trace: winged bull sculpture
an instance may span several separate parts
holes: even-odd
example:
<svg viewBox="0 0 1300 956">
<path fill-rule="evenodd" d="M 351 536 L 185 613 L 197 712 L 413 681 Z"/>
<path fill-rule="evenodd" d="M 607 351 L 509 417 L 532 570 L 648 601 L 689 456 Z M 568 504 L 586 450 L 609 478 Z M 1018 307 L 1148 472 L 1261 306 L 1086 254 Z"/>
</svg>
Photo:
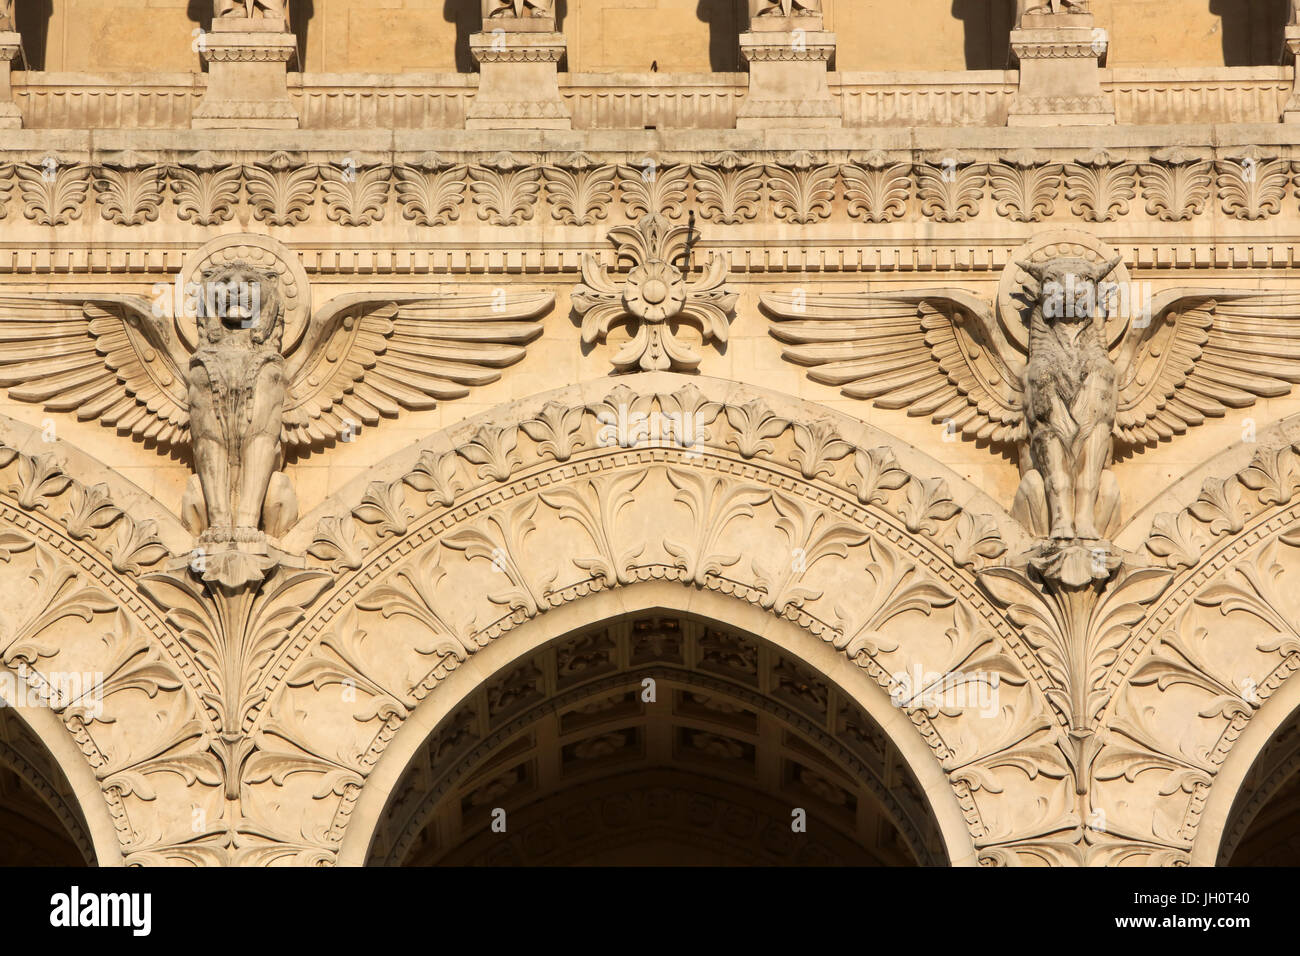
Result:
<svg viewBox="0 0 1300 956">
<path fill-rule="evenodd" d="M 181 316 L 159 317 L 152 302 L 140 296 L 0 296 L 0 382 L 13 398 L 99 422 L 137 439 L 191 457 L 194 469 L 181 510 L 184 523 L 198 538 L 194 567 L 206 580 L 233 589 L 257 582 L 286 557 L 266 538 L 279 538 L 297 518 L 294 490 L 282 469 L 286 454 L 301 455 L 408 410 L 428 409 L 500 378 L 500 369 L 521 359 L 526 344 L 542 333 L 538 319 L 554 304 L 551 293 L 441 295 L 361 293 L 336 297 L 317 310 L 294 340 L 286 340 L 285 308 L 276 274 L 244 260 L 214 264 L 203 272 L 194 309 L 196 329 L 187 337 Z"/>
<path fill-rule="evenodd" d="M 840 387 L 845 395 L 926 417 L 967 438 L 1014 448 L 1022 475 L 1011 513 L 1039 540 L 1027 563 L 1049 579 L 1074 588 L 1110 577 L 1123 559 L 1108 541 L 1120 528 L 1119 488 L 1111 468 L 1117 448 L 1135 449 L 1175 438 L 1195 426 L 1266 397 L 1286 395 L 1300 376 L 1300 341 L 1289 324 L 1300 317 L 1300 294 L 1223 289 L 1176 288 L 1151 296 L 1149 309 L 1116 310 L 1115 287 L 1106 281 L 1120 260 L 1060 257 L 1008 266 L 1024 276 L 1023 309 L 1000 310 L 992 303 L 956 289 L 814 295 L 769 294 L 761 297 L 788 360 L 808 367 L 812 380 Z"/>
</svg>

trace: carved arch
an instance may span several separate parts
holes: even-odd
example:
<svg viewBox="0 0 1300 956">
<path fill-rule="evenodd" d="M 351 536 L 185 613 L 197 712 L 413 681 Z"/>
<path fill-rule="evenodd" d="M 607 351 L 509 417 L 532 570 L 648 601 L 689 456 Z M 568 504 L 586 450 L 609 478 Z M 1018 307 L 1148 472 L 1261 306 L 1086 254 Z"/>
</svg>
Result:
<svg viewBox="0 0 1300 956">
<path fill-rule="evenodd" d="M 45 708 L 32 709 L 7 706 L 0 714 L 0 764 L 18 776 L 55 816 L 87 865 L 95 865 L 100 859 L 95 845 L 106 847 L 104 866 L 120 862 L 121 854 L 111 818 L 94 774 L 53 712 Z M 18 677 L 14 687 L 25 697 L 30 692 L 26 682 Z"/>
<path fill-rule="evenodd" d="M 905 714 L 866 673 L 825 642 L 814 640 L 791 621 L 772 617 L 759 608 L 713 590 L 683 589 L 679 583 L 652 579 L 617 590 L 605 590 L 528 621 L 511 633 L 509 640 L 494 642 L 476 655 L 474 669 L 457 669 L 412 715 L 389 744 L 356 805 L 340 848 L 339 865 L 363 865 L 398 782 L 419 749 L 489 676 L 503 674 L 538 651 L 564 637 L 619 618 L 663 611 L 720 624 L 757 636 L 781 652 L 791 654 L 859 706 L 866 700 L 872 709 L 866 714 L 898 748 L 909 769 L 914 769 L 953 866 L 975 865 L 976 851 L 965 814 L 943 772 Z M 541 707 L 556 706 L 548 699 Z"/>
<path fill-rule="evenodd" d="M 1300 666 L 1300 609 L 1294 601 L 1300 573 L 1300 459 L 1294 442 L 1296 417 L 1270 427 L 1258 443 L 1227 450 L 1188 479 L 1201 482 L 1199 496 L 1180 511 L 1155 514 L 1144 547 L 1150 558 L 1173 571 L 1172 584 L 1134 629 L 1103 716 L 1108 740 L 1097 761 L 1097 786 L 1106 805 L 1154 807 L 1154 860 L 1177 865 L 1213 865 L 1248 770 L 1300 703 L 1300 687 L 1288 679 Z M 1237 472 L 1214 477 L 1217 462 L 1237 463 Z M 1173 490 L 1189 499 L 1191 484 Z"/>
<path fill-rule="evenodd" d="M 193 747 L 203 739 L 191 682 L 199 677 L 196 668 L 139 594 L 138 577 L 162 562 L 173 544 L 184 538 L 178 524 L 156 502 L 86 454 L 61 441 L 45 442 L 37 430 L 0 416 L 0 579 L 7 595 L 0 632 L 0 675 L 15 706 L 7 713 L 21 720 L 58 769 L 42 773 L 29 754 L 15 754 L 35 774 L 20 772 L 68 826 L 83 851 L 102 865 L 121 864 L 126 854 L 161 836 L 166 817 L 157 807 L 188 807 L 181 795 L 192 778 Z M 104 482 L 87 487 L 69 473 L 103 475 Z M 65 794 L 51 778 L 60 775 L 68 782 Z"/>
<path fill-rule="evenodd" d="M 189 541 L 157 504 L 114 477 L 90 489 L 67 474 L 101 467 L 61 444 L 33 455 L 0 445 L 0 522 L 6 575 L 55 588 L 34 602 L 3 610 L 26 620 L 3 650 L 9 663 L 107 668 L 119 685 L 106 698 L 119 709 L 105 728 L 67 708 L 44 715 L 81 756 L 67 765 L 69 780 L 94 778 L 117 840 L 108 845 L 95 806 L 84 807 L 101 863 L 335 863 L 348 843 L 350 819 L 376 795 L 393 740 L 420 739 L 418 715 L 451 683 L 485 677 L 484 663 L 571 612 L 655 590 L 728 605 L 705 614 L 765 619 L 753 632 L 786 631 L 792 655 L 825 654 L 854 672 L 876 711 L 894 699 L 907 719 L 900 733 L 927 754 L 913 773 L 943 778 L 966 835 L 945 834 L 953 859 L 991 863 L 1185 863 L 1203 858 L 1197 828 L 1206 812 L 1228 814 L 1236 772 L 1296 705 L 1287 678 L 1300 664 L 1290 578 L 1300 561 L 1300 462 L 1286 422 L 1269 431 L 1238 473 L 1206 481 L 1198 498 L 1179 512 L 1157 516 L 1144 547 L 1162 584 L 1114 606 L 1117 622 L 1131 621 L 1087 694 L 1098 701 L 1092 738 L 1077 740 L 1062 711 L 1042 635 L 1013 622 L 1011 605 L 978 585 L 1004 556 L 1024 548 L 1020 530 L 994 503 L 937 463 L 866 425 L 776 393 L 700 378 L 654 373 L 559 390 L 464 422 L 383 463 L 296 528 L 285 545 L 310 554 L 306 568 L 284 568 L 247 596 L 214 596 L 177 561 Z M 934 700 L 899 678 L 923 673 L 921 689 L 1000 683 L 993 720 L 970 719 L 971 701 Z M 95 658 L 80 626 L 112 617 L 113 653 Z M 169 734 L 147 740 L 140 729 L 162 713 Z M 1229 617 L 1234 641 L 1205 641 Z M 1132 806 L 1157 807 L 1153 821 L 1126 814 Z M 196 806 L 207 820 L 200 834 L 191 829 Z"/>
<path fill-rule="evenodd" d="M 1271 697 L 1247 725 L 1226 757 L 1206 800 L 1191 852 L 1191 865 L 1226 865 L 1250 830 L 1257 816 L 1294 777 L 1300 766 L 1294 730 L 1300 710 L 1300 682 L 1290 681 Z"/>
<path fill-rule="evenodd" d="M 285 679 L 259 687 L 264 704 L 250 713 L 261 771 L 245 784 L 251 805 L 304 808 L 300 831 L 318 836 L 316 860 L 333 862 L 370 779 L 404 724 L 463 666 L 480 675 L 481 652 L 528 623 L 599 595 L 662 580 L 692 593 L 714 592 L 794 626 L 862 669 L 885 697 L 893 696 L 947 779 L 981 863 L 1034 863 L 1071 857 L 1080 832 L 1063 753 L 1064 724 L 1044 702 L 1045 673 L 1034 652 L 974 582 L 978 570 L 1021 540 L 1022 531 L 992 502 L 942 466 L 860 422 L 778 394 L 706 379 L 655 372 L 561 390 L 465 422 L 390 460 L 333 500 L 357 502 L 342 514 L 329 504 L 305 520 L 285 541 L 308 551 L 334 579 L 269 672 Z M 988 685 L 1001 687 L 985 720 L 959 720 Z M 955 859 L 969 859 L 968 846 L 949 846 Z M 673 431 L 689 421 L 689 437 Z"/>
</svg>

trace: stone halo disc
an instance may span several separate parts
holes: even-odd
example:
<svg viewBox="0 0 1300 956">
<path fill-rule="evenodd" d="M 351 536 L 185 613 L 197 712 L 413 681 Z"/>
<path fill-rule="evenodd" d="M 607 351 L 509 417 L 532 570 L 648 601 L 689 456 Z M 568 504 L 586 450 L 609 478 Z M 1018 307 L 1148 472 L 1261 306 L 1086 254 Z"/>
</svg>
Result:
<svg viewBox="0 0 1300 956">
<path fill-rule="evenodd" d="M 1016 344 L 1023 354 L 1027 354 L 1030 308 L 1026 304 L 1026 290 L 1037 288 L 1034 280 L 1016 265 L 1017 261 L 1042 262 L 1058 257 L 1080 258 L 1096 263 L 1108 261 L 1117 254 L 1116 250 L 1092 234 L 1073 229 L 1059 229 L 1045 232 L 1034 237 L 1012 253 L 999 282 L 997 305 L 998 319 L 1008 340 Z M 1108 344 L 1113 344 L 1125 331 L 1128 322 L 1124 315 L 1113 314 L 1107 317 L 1106 334 Z M 1108 279 L 1124 287 L 1131 280 L 1127 265 L 1121 262 Z"/>
<path fill-rule="evenodd" d="M 198 282 L 202 272 L 212 266 L 244 261 L 277 276 L 279 288 L 285 307 L 285 326 L 282 350 L 286 355 L 299 344 L 307 328 L 311 312 L 311 287 L 300 257 L 281 242 L 268 236 L 249 234 L 234 234 L 210 240 L 186 257 L 181 272 L 182 290 L 191 282 Z M 188 349 L 193 352 L 197 347 L 197 325 L 193 316 L 177 315 L 175 322 L 179 334 Z"/>
</svg>

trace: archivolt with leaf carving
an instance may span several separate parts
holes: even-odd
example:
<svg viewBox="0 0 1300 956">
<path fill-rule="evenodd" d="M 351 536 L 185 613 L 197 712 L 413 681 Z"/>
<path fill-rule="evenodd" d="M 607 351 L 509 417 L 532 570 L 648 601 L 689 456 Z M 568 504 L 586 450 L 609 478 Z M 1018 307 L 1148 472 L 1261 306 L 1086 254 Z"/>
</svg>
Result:
<svg viewBox="0 0 1300 956">
<path fill-rule="evenodd" d="M 1197 499 L 1181 512 L 1157 515 L 1145 548 L 1175 572 L 1174 584 L 1134 633 L 1122 656 L 1129 665 L 1109 682 L 1113 693 L 1102 716 L 1110 729 L 1113 750 L 1098 763 L 1099 788 L 1111 806 L 1155 806 L 1154 834 L 1163 840 L 1175 862 L 1189 861 L 1201 827 L 1201 818 L 1220 770 L 1244 729 L 1300 665 L 1300 606 L 1293 600 L 1300 573 L 1300 458 L 1293 443 L 1283 442 L 1259 447 L 1248 466 L 1224 478 L 1207 478 Z"/>
<path fill-rule="evenodd" d="M 204 756 L 211 729 L 193 691 L 202 678 L 194 660 L 138 593 L 138 575 L 159 565 L 168 552 L 154 519 L 137 520 L 117 504 L 107 485 L 85 486 L 66 473 L 67 449 L 33 457 L 0 445 L 0 561 L 9 586 L 0 639 L 0 662 L 28 700 L 55 715 L 89 768 L 63 765 L 101 864 L 147 859 L 156 846 L 189 839 L 192 822 L 191 806 L 202 803 L 205 785 L 218 783 Z M 52 754 L 62 749 L 58 741 L 43 739 Z"/>
<path fill-rule="evenodd" d="M 917 478 L 902 467 L 889 447 L 850 440 L 870 430 L 792 401 L 705 380 L 663 375 L 624 379 L 645 389 L 576 390 L 514 409 L 518 424 L 469 423 L 430 443 L 391 480 L 373 481 L 349 514 L 319 514 L 310 553 L 339 577 L 332 596 L 294 637 L 282 690 L 269 686 L 263 726 L 285 727 L 285 715 L 294 714 L 296 731 L 282 737 L 304 759 L 279 782 L 309 804 L 323 852 L 339 844 L 365 780 L 402 724 L 448 676 L 493 640 L 548 611 L 592 593 L 658 580 L 722 593 L 785 619 L 843 652 L 901 707 L 940 763 L 986 862 L 1034 860 L 1079 838 L 1071 811 L 1069 768 L 1059 757 L 1063 723 L 1045 702 L 1050 680 L 1040 660 L 976 586 L 973 575 L 1020 533 L 1005 517 L 964 511 L 943 478 Z M 969 716 L 981 684 L 1000 688 L 986 720 Z"/>
</svg>

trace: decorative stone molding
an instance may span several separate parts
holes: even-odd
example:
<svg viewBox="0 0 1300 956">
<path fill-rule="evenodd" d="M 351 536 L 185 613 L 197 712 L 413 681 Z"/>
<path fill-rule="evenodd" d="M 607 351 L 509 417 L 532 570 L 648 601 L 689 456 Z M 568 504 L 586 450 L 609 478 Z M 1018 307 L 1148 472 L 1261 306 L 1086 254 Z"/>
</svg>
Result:
<svg viewBox="0 0 1300 956">
<path fill-rule="evenodd" d="M 214 19 L 211 33 L 204 36 L 201 52 L 209 67 L 207 91 L 193 113 L 192 127 L 204 129 L 297 129 L 300 117 L 289 96 L 286 66 L 296 55 L 297 43 L 295 35 L 287 31 L 287 19 L 265 15 L 257 18 L 221 16 Z"/>
<path fill-rule="evenodd" d="M 1291 67 L 1106 69 L 1085 3 L 1027 0 L 1017 13 L 1018 70 L 838 73 L 817 0 L 754 0 L 743 46 L 751 74 L 557 73 L 567 48 L 548 0 L 488 0 L 474 49 L 483 73 L 290 74 L 293 41 L 278 0 L 218 0 L 203 73 L 0 73 L 0 124 L 11 127 L 1 147 L 0 387 L 15 419 L 0 418 L 0 684 L 58 705 L 0 716 L 0 773 L 68 829 L 67 854 L 110 865 L 416 862 L 479 857 L 484 809 L 511 801 L 510 858 L 564 860 L 611 830 L 541 820 L 523 763 L 592 780 L 633 755 L 719 769 L 782 767 L 771 793 L 814 796 L 879 841 L 856 849 L 961 865 L 1182 865 L 1227 860 L 1300 764 L 1300 602 L 1300 337 L 1300 150 Z M 258 287 L 261 304 L 219 329 L 161 307 L 161 288 L 229 278 Z M 1049 315 L 1047 286 L 1069 274 L 1093 289 L 1110 268 L 1138 313 Z M 794 848 L 748 832 L 763 860 L 854 859 L 820 833 Z M 606 720 L 648 676 L 673 690 L 641 724 Z M 701 841 L 735 806 L 725 799 L 684 820 L 677 781 L 665 820 Z M 63 671 L 103 674 L 103 698 L 55 696 Z M 258 507 L 226 521 L 221 495 L 250 474 Z M 0 58 L 18 56 L 9 0 L 0 0 Z M 605 791 L 573 806 L 618 813 Z M 773 731 L 745 736 L 737 709 Z M 539 833 L 557 837 L 554 854 L 528 844 Z M 261 560 L 225 562 L 213 544 Z"/>
<path fill-rule="evenodd" d="M 1215 770 L 1250 717 L 1300 664 L 1286 595 L 1264 570 L 1300 568 L 1295 497 L 1300 489 L 1300 457 L 1289 444 L 1262 448 L 1251 465 L 1205 492 L 1185 513 L 1153 528 L 1149 552 L 1169 566 L 1124 570 L 1097 592 L 1087 613 L 1015 569 L 994 564 L 1024 542 L 1005 514 L 968 510 L 972 492 L 917 474 L 863 428 L 770 394 L 662 375 L 602 393 L 572 389 L 518 409 L 518 425 L 468 421 L 374 478 L 352 509 L 305 525 L 313 567 L 277 571 L 241 611 L 192 579 L 159 568 L 168 551 L 105 493 L 73 482 L 52 460 L 0 452 L 2 545 L 10 561 L 45 581 L 69 557 L 85 582 L 69 595 L 94 618 L 120 606 L 109 594 L 137 593 L 129 671 L 114 665 L 105 707 L 158 708 L 169 702 L 176 722 L 141 752 L 99 742 L 120 727 L 68 711 L 67 726 L 98 771 L 128 862 L 231 864 L 333 862 L 366 782 L 409 715 L 440 693 L 465 659 L 567 603 L 649 581 L 680 581 L 769 614 L 840 653 L 898 701 L 938 762 L 983 863 L 1185 863 Z M 964 720 L 900 680 L 913 669 L 1000 675 L 1002 721 Z M 1247 638 L 1233 643 L 1233 661 L 1201 638 L 1210 617 L 1225 614 Z M 937 619 L 957 642 L 942 662 L 914 636 L 923 619 Z M 9 666 L 69 664 L 12 639 L 1 652 Z M 773 566 L 762 557 L 795 547 L 807 557 L 798 567 Z M 440 592 L 475 596 L 448 619 Z M 374 643 L 398 623 L 413 628 L 410 641 Z M 53 629 L 59 616 L 45 616 L 45 643 L 71 648 Z M 209 825 L 195 838 L 189 809 L 203 806 Z M 355 699 L 334 692 L 341 681 L 358 690 Z M 186 811 L 162 820 L 152 816 L 168 806 Z M 1179 743 L 1192 728 L 1200 751 Z"/>
<path fill-rule="evenodd" d="M 139 582 L 169 555 L 154 520 L 132 518 L 130 503 L 114 496 L 105 484 L 88 487 L 69 476 L 60 449 L 33 457 L 6 445 L 0 448 L 0 546 L 7 572 L 28 580 L 6 609 L 8 626 L 0 645 L 0 661 L 8 678 L 19 680 L 21 694 L 39 694 L 91 771 L 101 790 L 97 806 L 81 791 L 76 815 L 91 821 L 96 841 L 94 856 L 108 865 L 157 839 L 185 839 L 189 803 L 179 795 L 187 786 L 211 779 L 206 764 L 203 713 L 197 702 L 203 670 L 141 597 Z M 54 675 L 70 673 L 97 677 L 74 698 Z M 88 628 L 101 637 L 91 643 L 77 639 Z M 48 754 L 64 751 L 56 742 L 43 741 Z M 108 823 L 107 835 L 97 826 L 102 815 Z M 115 834 L 117 846 L 101 842 Z M 134 717 L 142 712 L 151 715 L 140 723 Z M 80 776 L 65 766 L 68 779 Z"/>
<path fill-rule="evenodd" d="M 1113 101 L 1117 125 L 1224 124 L 1231 125 L 1276 124 L 1294 87 L 1289 68 L 1150 68 L 1119 67 L 1101 71 L 1101 91 Z M 28 71 L 15 73 L 13 95 L 27 129 L 189 129 L 194 111 L 206 88 L 206 74 L 138 74 L 125 79 L 111 74 L 71 74 Z M 1004 128 L 1018 85 L 1018 73 L 900 71 L 884 73 L 831 72 L 827 78 L 831 94 L 841 104 L 844 128 L 867 130 L 917 127 L 991 129 Z M 745 74 L 609 74 L 560 72 L 559 91 L 577 130 L 705 129 L 717 133 L 735 129 L 737 111 L 749 88 Z M 434 73 L 371 75 L 288 73 L 289 93 L 304 129 L 341 130 L 374 129 L 463 130 L 466 110 L 476 94 L 478 77 L 472 74 Z"/>
<path fill-rule="evenodd" d="M 1212 859 L 1218 845 L 1205 849 L 1197 843 L 1202 814 L 1219 771 L 1247 724 L 1270 708 L 1270 699 L 1300 666 L 1289 582 L 1300 568 L 1296 497 L 1300 459 L 1290 443 L 1261 447 L 1250 465 L 1231 476 L 1206 480 L 1199 499 L 1181 512 L 1157 516 L 1145 547 L 1169 568 L 1172 584 L 1135 627 L 1119 659 L 1129 661 L 1126 678 L 1107 680 L 1113 696 L 1101 715 L 1110 726 L 1113 752 L 1098 759 L 1099 794 L 1113 819 L 1123 819 L 1128 827 L 1150 826 L 1160 856 L 1181 863 L 1196 843 L 1199 859 Z M 1142 818 L 1123 808 L 1138 798 L 1153 808 Z M 1225 625 L 1232 628 L 1233 641 L 1213 640 Z M 1124 765 L 1145 767 L 1134 773 Z"/>
<path fill-rule="evenodd" d="M 1124 750 L 1112 754 L 1099 716 L 1112 696 L 1106 675 L 1130 637 L 1127 624 L 1144 618 L 1177 575 L 1168 568 L 1154 567 L 1110 544 L 1120 528 L 1118 480 L 1109 468 L 1113 438 L 1140 444 L 1168 438 L 1254 397 L 1286 391 L 1300 377 L 1300 352 L 1287 346 L 1283 329 L 1296 315 L 1288 292 L 1169 290 L 1140 324 L 1133 314 L 1054 310 L 1056 318 L 1047 322 L 1046 290 L 1100 279 L 1120 267 L 1121 259 L 1089 237 L 1047 233 L 1019 252 L 1003 277 L 1000 320 L 983 303 L 936 290 L 910 298 L 890 292 L 853 300 L 850 296 L 764 297 L 764 305 L 781 323 L 773 333 L 796 346 L 786 356 L 813 369 L 813 378 L 886 407 L 902 407 L 979 438 L 1020 444 L 1022 481 L 1011 513 L 1039 540 L 1033 549 L 979 574 L 979 583 L 1025 633 L 1054 677 L 1049 699 L 1069 729 L 1059 748 L 1076 786 L 1078 819 L 1114 812 L 1093 799 L 1088 778 L 1110 783 L 1123 774 Z M 1221 483 L 1207 484 L 1203 497 L 1186 515 L 1157 517 L 1148 550 L 1178 566 L 1202 567 L 1203 536 L 1195 533 L 1198 514 L 1224 534 L 1242 530 L 1244 522 L 1223 512 L 1231 497 Z M 1261 452 L 1239 479 L 1266 503 L 1285 503 L 1300 489 L 1291 448 Z M 1180 859 L 1190 843 L 1157 826 L 1148 851 L 1153 858 Z M 1057 354 L 1056 328 L 1084 321 L 1092 328 L 1073 340 L 1078 351 L 1070 360 Z M 1093 422 L 1093 435 L 1064 424 L 1044 437 L 1033 431 L 1067 408 L 1072 422 Z M 1178 380 L 1164 378 L 1160 397 L 1151 391 L 1158 367 L 1167 376 L 1171 353 L 1189 356 Z M 1048 384 L 1068 365 L 1086 386 L 1077 390 Z M 901 373 L 893 357 L 900 352 L 929 356 L 936 366 L 918 359 Z M 857 340 L 836 334 L 834 351 L 821 346 L 830 328 L 856 329 Z M 1111 728 L 1149 746 L 1150 732 L 1124 724 Z M 1013 292 L 1018 272 L 1034 278 L 1037 288 Z M 1023 324 L 1012 303 L 1029 299 L 1033 315 Z M 1034 397 L 1041 388 L 1055 388 L 1051 403 Z M 893 321 L 910 314 L 921 318 L 915 327 Z M 1053 503 L 1063 479 L 1067 498 Z M 1100 451 L 1091 457 L 1081 450 L 1087 443 Z M 1261 370 L 1262 355 L 1279 359 Z M 1230 367 L 1232 386 L 1219 384 Z M 1194 351 L 1177 344 L 1197 341 Z"/>
<path fill-rule="evenodd" d="M 1187 840 L 1168 841 L 1162 830 L 1143 830 L 1142 821 L 1124 809 L 1126 799 L 1114 788 L 1128 784 L 1115 769 L 1124 766 L 1139 730 L 1121 721 L 1109 729 L 1104 715 L 1123 674 L 1130 670 L 1137 655 L 1128 637 L 1170 590 L 1170 571 L 1158 568 L 1124 572 L 1106 591 L 1097 610 L 1083 616 L 1049 609 L 1035 584 L 1010 569 L 985 568 L 981 578 L 1028 636 L 1050 689 L 1048 699 L 1071 728 L 1053 739 L 1054 763 L 1039 749 L 1034 759 L 1039 777 L 1069 784 L 1076 797 L 1051 805 L 1062 809 L 1062 817 L 1047 816 L 1038 826 L 1012 832 L 1010 839 L 987 847 L 981 857 L 989 862 L 1029 862 L 1113 864 L 1123 862 L 1186 862 Z M 857 473 L 877 476 L 858 486 L 860 500 L 874 500 L 887 487 L 909 487 L 908 506 L 900 512 L 910 528 L 923 529 L 922 514 L 940 515 L 934 504 L 945 497 L 926 490 L 926 482 L 895 481 L 896 466 L 883 461 Z M 817 428 L 806 425 L 803 439 L 795 428 L 796 449 L 824 449 L 815 459 L 802 462 L 794 455 L 801 474 L 821 473 L 822 467 L 854 456 L 835 447 L 834 432 L 815 439 Z M 769 417 L 729 404 L 725 416 L 730 425 L 748 430 Z M 699 399 L 674 397 L 673 406 L 704 408 Z M 510 574 L 522 587 L 530 578 L 522 563 Z M 972 765 L 958 775 L 974 783 L 982 779 Z M 545 613 L 544 592 L 531 592 L 539 613 Z M 615 580 L 617 562 L 602 563 L 609 580 Z M 608 407 L 638 400 L 631 391 Z M 751 441 L 737 432 L 736 447 L 746 447 Z M 1078 620 L 1087 619 L 1087 631 L 1077 631 Z M 1032 721 L 1023 730 L 1036 739 Z M 712 450 L 721 436 L 713 436 L 707 445 Z M 861 452 L 858 458 L 869 461 L 874 454 Z M 431 465 L 425 475 L 444 471 Z M 531 509 L 530 523 L 540 514 Z M 507 553 L 517 557 L 516 544 Z M 767 432 L 780 438 L 780 429 Z"/>
<path fill-rule="evenodd" d="M 582 595 L 662 578 L 720 591 L 810 628 L 884 682 L 893 663 L 878 674 L 863 655 L 892 654 L 883 628 L 908 607 L 946 616 L 955 580 L 945 574 L 942 587 L 924 582 L 914 559 L 894 552 L 893 533 L 926 542 L 923 561 L 951 562 L 953 553 L 980 565 L 1006 548 L 992 525 L 965 519 L 942 479 L 909 479 L 886 448 L 858 448 L 843 439 L 831 419 L 800 420 L 758 398 L 722 403 L 688 383 L 672 392 L 643 393 L 623 386 L 578 408 L 551 399 L 534 419 L 539 426 L 477 426 L 471 443 L 452 438 L 468 465 L 457 465 L 457 453 L 427 449 L 405 477 L 372 485 L 350 521 L 322 521 L 312 553 L 336 566 L 359 563 L 361 575 L 395 542 L 393 515 L 406 536 L 420 535 L 421 512 L 431 506 L 453 523 L 439 522 L 444 558 L 427 549 L 412 555 L 415 564 L 355 589 L 361 614 L 416 621 L 435 630 L 426 646 L 433 671 L 412 693 L 393 696 L 392 664 L 351 678 L 359 687 L 388 688 L 383 713 L 409 714 L 471 654 L 482 653 L 492 640 Z M 334 697 L 310 691 L 318 675 L 338 679 L 366 658 L 358 622 L 322 628 L 342 655 L 290 674 L 287 706 L 315 711 Z M 441 603 L 425 582 L 440 582 L 465 594 L 462 573 L 503 567 L 508 589 L 497 594 L 500 608 L 470 625 L 435 612 Z M 843 557 L 863 546 L 869 551 L 868 575 L 880 583 L 875 602 L 857 612 L 824 604 L 843 604 L 831 582 Z M 807 570 L 756 566 L 748 570 L 730 542 L 757 533 L 773 533 L 807 555 Z M 536 558 L 535 540 L 553 543 L 564 528 L 588 536 L 575 551 L 585 582 L 566 585 L 569 571 Z M 978 769 L 985 755 L 964 745 L 944 760 L 959 791 L 985 772 Z M 898 529 L 887 537 L 857 530 L 859 506 L 871 511 L 889 503 Z M 843 488 L 851 510 L 824 513 L 825 505 L 797 486 L 809 481 Z M 786 460 L 776 484 L 765 487 L 762 473 L 722 463 L 738 453 L 771 462 Z M 642 507 L 655 508 L 665 541 L 629 539 L 624 530 L 643 528 Z M 902 692 L 914 724 L 932 734 L 922 687 Z M 993 661 L 990 632 L 956 652 L 970 666 Z M 677 496 L 684 524 L 653 503 L 661 494 Z M 501 508 L 462 507 L 493 486 Z M 539 452 L 561 470 L 542 478 L 531 463 Z M 785 521 L 748 521 L 745 516 L 770 508 Z M 346 799 L 334 818 L 336 834 L 351 814 Z M 960 592 L 979 603 L 978 592 L 965 582 Z M 1008 685 L 1023 686 L 1009 660 Z M 414 604 L 405 596 L 413 585 L 421 596 Z M 363 765 L 372 766 L 377 755 L 372 745 Z M 769 546 L 752 545 L 754 556 L 769 553 Z M 374 727 L 386 741 L 395 728 Z M 814 578 L 813 569 L 824 569 L 832 578 Z M 960 614 L 959 628 L 976 625 Z M 1000 836 L 978 829 L 993 844 Z M 298 738 L 311 751 L 320 745 Z"/>
</svg>

